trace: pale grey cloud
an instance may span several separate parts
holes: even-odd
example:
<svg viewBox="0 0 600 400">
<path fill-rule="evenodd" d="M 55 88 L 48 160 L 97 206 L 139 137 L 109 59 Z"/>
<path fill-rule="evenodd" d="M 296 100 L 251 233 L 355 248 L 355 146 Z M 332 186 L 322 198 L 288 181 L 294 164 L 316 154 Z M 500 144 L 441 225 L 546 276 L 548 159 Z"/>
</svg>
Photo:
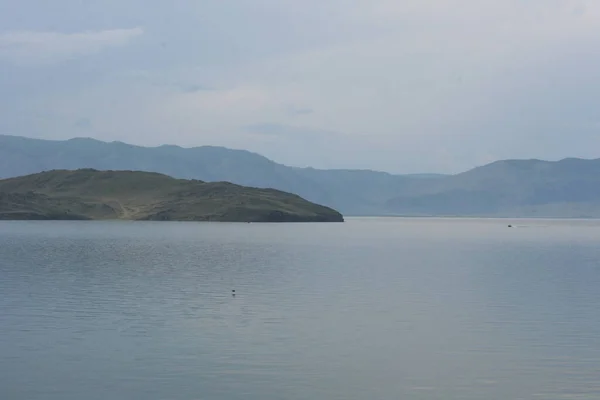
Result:
<svg viewBox="0 0 600 400">
<path fill-rule="evenodd" d="M 292 105 L 288 107 L 288 111 L 290 115 L 297 116 L 301 116 L 311 114 L 315 112 L 315 110 L 311 108 L 305 107 L 299 107 Z"/>
<path fill-rule="evenodd" d="M 93 125 L 91 119 L 85 117 L 78 119 L 74 124 L 78 129 L 82 129 L 83 130 L 91 128 Z"/>
<path fill-rule="evenodd" d="M 73 33 L 29 31 L 20 31 L 8 32 L 0 34 L 0 58 L 20 64 L 44 64 L 63 61 L 74 57 L 97 53 L 104 49 L 127 44 L 134 38 L 143 34 L 143 29 L 138 27 L 129 29 L 116 29 L 100 31 L 89 31 Z"/>
<path fill-rule="evenodd" d="M 372 168 L 401 172 L 455 172 L 498 158 L 559 158 L 569 156 L 594 157 L 599 144 L 600 122 L 595 106 L 600 101 L 600 2 L 592 0 L 406 0 L 242 0 L 234 2 L 178 0 L 171 2 L 131 0 L 92 2 L 57 0 L 61 10 L 41 0 L 22 0 L 0 14 L 0 25 L 8 29 L 0 37 L 19 31 L 64 33 L 20 40 L 22 52 L 41 60 L 60 60 L 61 64 L 39 64 L 33 69 L 14 68 L 6 61 L 15 60 L 15 49 L 0 58 L 0 104 L 8 116 L 0 121 L 0 132 L 47 137 L 93 136 L 100 139 L 128 141 L 141 144 L 220 145 L 255 150 L 282 162 L 301 165 Z M 267 136 L 247 127 L 261 127 L 272 133 Z M 73 123 L 87 117 L 94 124 Z M 143 28 L 116 30 L 114 26 Z"/>
</svg>

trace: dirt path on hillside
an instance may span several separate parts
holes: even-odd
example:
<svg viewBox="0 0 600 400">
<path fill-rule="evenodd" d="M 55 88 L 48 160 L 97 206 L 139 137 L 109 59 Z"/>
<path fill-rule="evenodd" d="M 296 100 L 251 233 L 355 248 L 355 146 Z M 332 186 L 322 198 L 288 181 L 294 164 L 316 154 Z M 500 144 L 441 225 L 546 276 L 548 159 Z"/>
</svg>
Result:
<svg viewBox="0 0 600 400">
<path fill-rule="evenodd" d="M 112 199 L 102 199 L 105 201 L 117 211 L 120 211 L 119 218 L 119 219 L 123 219 L 128 220 L 132 218 L 133 212 L 133 211 L 124 206 L 123 205 L 118 199 L 110 198 Z"/>
</svg>

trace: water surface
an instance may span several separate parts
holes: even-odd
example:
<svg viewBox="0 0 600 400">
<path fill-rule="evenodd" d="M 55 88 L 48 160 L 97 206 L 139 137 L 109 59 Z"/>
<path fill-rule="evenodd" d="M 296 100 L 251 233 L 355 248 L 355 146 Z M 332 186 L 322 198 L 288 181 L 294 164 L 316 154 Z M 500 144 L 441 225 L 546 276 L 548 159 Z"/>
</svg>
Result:
<svg viewBox="0 0 600 400">
<path fill-rule="evenodd" d="M 0 398 L 5 400 L 154 399 L 184 400 L 355 399 L 600 399 L 600 223 L 592 221 L 358 218 L 339 224 L 261 224 L 126 222 L 0 222 Z"/>
</svg>

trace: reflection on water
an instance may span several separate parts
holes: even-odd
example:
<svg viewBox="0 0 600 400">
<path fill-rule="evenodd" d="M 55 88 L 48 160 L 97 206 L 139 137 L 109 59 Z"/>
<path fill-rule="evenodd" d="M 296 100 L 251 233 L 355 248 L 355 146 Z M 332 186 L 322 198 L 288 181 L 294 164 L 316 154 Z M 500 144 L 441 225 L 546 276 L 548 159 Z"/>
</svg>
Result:
<svg viewBox="0 0 600 400">
<path fill-rule="evenodd" d="M 592 221 L 513 220 L 513 230 L 502 220 L 360 218 L 341 224 L 266 224 L 62 222 L 2 222 L 0 230 L 0 399 L 366 399 L 600 399 L 600 246 L 600 225 Z"/>
</svg>

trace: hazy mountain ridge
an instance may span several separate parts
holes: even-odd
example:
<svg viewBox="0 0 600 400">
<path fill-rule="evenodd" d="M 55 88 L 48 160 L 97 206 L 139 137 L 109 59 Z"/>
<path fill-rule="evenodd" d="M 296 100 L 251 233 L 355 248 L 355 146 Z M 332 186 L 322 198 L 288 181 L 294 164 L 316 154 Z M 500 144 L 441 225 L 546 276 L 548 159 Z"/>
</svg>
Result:
<svg viewBox="0 0 600 400">
<path fill-rule="evenodd" d="M 297 194 L 310 201 L 336 208 L 344 213 L 359 214 L 376 214 L 381 212 L 382 204 L 412 179 L 382 172 L 362 170 L 321 170 L 291 167 L 276 163 L 258 154 L 243 150 L 233 150 L 222 147 L 208 146 L 190 148 L 168 145 L 156 147 L 145 147 L 116 142 L 109 143 L 87 138 L 77 138 L 64 141 L 44 140 L 0 135 L 0 178 L 14 177 L 54 169 L 94 168 L 100 170 L 135 170 L 161 173 L 178 178 L 208 181 L 226 181 L 245 186 L 277 189 Z"/>
<path fill-rule="evenodd" d="M 492 163 L 415 188 L 410 192 L 400 194 L 386 203 L 388 209 L 404 215 L 515 216 L 564 217 L 600 217 L 600 159 L 590 160 L 567 158 L 559 161 L 525 160 L 505 160 Z"/>
<path fill-rule="evenodd" d="M 226 182 L 205 183 L 201 181 L 177 179 L 158 173 L 131 171 L 99 171 L 91 169 L 53 170 L 0 181 L 0 219 L 97 220 L 123 219 L 130 220 L 217 221 L 252 222 L 343 222 L 343 216 L 333 209 L 309 202 L 296 195 L 272 189 L 250 188 Z"/>
<path fill-rule="evenodd" d="M 212 181 L 229 181 L 240 185 L 276 189 L 297 194 L 310 201 L 337 209 L 346 215 L 418 215 L 592 217 L 600 216 L 600 161 L 568 158 L 559 161 L 525 160 L 508 160 L 498 161 L 454 175 L 421 174 L 399 175 L 367 170 L 326 170 L 291 167 L 279 164 L 253 152 L 210 146 L 184 148 L 177 146 L 141 147 L 118 142 L 109 143 L 91 139 L 73 139 L 65 141 L 50 141 L 9 136 L 0 136 L 0 177 L 18 176 L 51 169 L 95 168 L 101 170 L 117 169 L 158 172 L 178 178 Z"/>
</svg>

